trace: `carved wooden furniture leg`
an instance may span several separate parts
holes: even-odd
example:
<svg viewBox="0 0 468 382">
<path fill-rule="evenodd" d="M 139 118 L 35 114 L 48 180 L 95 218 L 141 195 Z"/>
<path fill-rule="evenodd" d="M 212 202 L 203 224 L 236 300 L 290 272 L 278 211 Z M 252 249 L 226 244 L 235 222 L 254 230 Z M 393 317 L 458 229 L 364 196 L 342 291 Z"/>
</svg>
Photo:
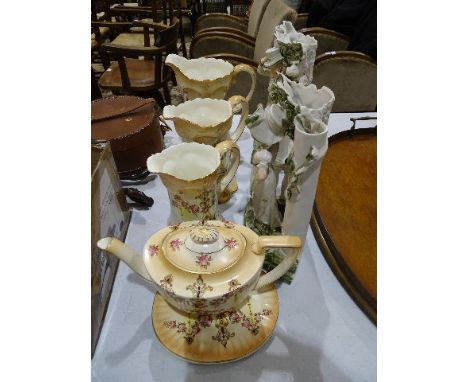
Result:
<svg viewBox="0 0 468 382">
<path fill-rule="evenodd" d="M 163 92 L 166 104 L 169 105 L 171 104 L 171 98 L 170 93 L 167 82 L 164 82 L 162 86 L 163 90 Z"/>
</svg>

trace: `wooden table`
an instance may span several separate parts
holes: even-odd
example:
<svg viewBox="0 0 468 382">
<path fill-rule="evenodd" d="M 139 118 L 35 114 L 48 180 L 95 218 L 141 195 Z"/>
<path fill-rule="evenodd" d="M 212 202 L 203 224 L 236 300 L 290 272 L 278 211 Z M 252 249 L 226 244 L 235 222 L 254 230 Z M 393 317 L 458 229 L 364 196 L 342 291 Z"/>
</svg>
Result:
<svg viewBox="0 0 468 382">
<path fill-rule="evenodd" d="M 358 129 L 340 132 L 329 139 L 329 148 L 322 165 L 311 224 L 313 232 L 328 263 L 339 280 L 351 296 L 374 323 L 377 319 L 377 159 L 377 128 L 373 129 Z"/>
</svg>

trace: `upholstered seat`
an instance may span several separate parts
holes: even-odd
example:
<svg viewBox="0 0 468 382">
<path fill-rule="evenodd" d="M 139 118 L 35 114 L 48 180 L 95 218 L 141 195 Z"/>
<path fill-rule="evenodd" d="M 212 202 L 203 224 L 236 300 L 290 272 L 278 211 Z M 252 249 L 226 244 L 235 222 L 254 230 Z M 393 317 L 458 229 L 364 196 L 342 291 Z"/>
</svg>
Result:
<svg viewBox="0 0 468 382">
<path fill-rule="evenodd" d="M 372 58 L 360 52 L 348 51 L 339 51 L 337 52 L 327 52 L 317 57 L 315 62 L 314 69 L 313 82 L 317 87 L 326 86 L 330 88 L 335 94 L 335 101 L 332 112 L 348 112 L 375 111 L 377 106 L 377 64 Z"/>
<path fill-rule="evenodd" d="M 219 28 L 228 28 L 246 33 L 248 28 L 248 23 L 246 18 L 231 15 L 223 13 L 210 13 L 199 16 L 195 24 L 195 33 L 202 32 Z"/>
<path fill-rule="evenodd" d="M 133 25 L 129 29 L 110 42 L 113 44 L 131 47 L 146 46 L 154 46 L 154 33 L 168 27 L 168 25 L 178 22 L 179 18 L 184 16 L 192 22 L 192 16 L 190 10 L 186 9 L 182 11 L 181 6 L 186 5 L 186 1 L 170 0 L 150 0 L 146 2 L 148 5 L 131 4 L 116 5 L 111 8 L 110 13 L 115 16 L 128 22 L 133 20 Z M 141 24 L 150 22 L 156 27 L 149 29 L 150 34 L 153 35 L 150 42 L 146 44 L 143 35 L 143 28 Z M 180 48 L 184 57 L 187 57 L 184 34 L 181 21 L 179 23 L 179 37 L 181 42 Z"/>
<path fill-rule="evenodd" d="M 153 89 L 156 82 L 160 82 L 160 78 L 155 78 L 155 65 L 154 61 L 149 61 L 130 58 L 125 58 L 125 63 L 132 88 L 143 91 Z M 110 90 L 118 90 L 122 88 L 122 78 L 118 62 L 114 61 L 107 70 L 105 70 L 99 80 L 98 84 L 103 88 Z"/>
<path fill-rule="evenodd" d="M 145 46 L 144 41 L 144 34 L 142 33 L 120 33 L 115 39 L 111 41 L 112 44 L 126 46 L 134 47 L 138 47 Z M 150 32 L 149 39 L 149 45 L 152 46 L 154 45 L 154 35 Z"/>
</svg>

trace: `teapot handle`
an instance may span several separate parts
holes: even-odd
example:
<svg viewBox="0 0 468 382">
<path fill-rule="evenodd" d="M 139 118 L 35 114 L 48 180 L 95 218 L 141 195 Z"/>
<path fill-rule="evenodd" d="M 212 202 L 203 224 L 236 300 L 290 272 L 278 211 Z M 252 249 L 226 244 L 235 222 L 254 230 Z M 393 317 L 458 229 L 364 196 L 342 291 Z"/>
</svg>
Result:
<svg viewBox="0 0 468 382">
<path fill-rule="evenodd" d="M 286 252 L 287 254 L 283 261 L 272 270 L 259 278 L 255 290 L 261 289 L 265 286 L 274 282 L 284 275 L 294 263 L 301 252 L 303 244 L 301 238 L 297 236 L 281 236 L 260 236 L 253 251 L 257 254 L 262 255 L 267 248 L 290 248 L 291 250 Z"/>
<path fill-rule="evenodd" d="M 251 79 L 251 86 L 249 91 L 246 97 L 245 98 L 248 103 L 252 97 L 254 91 L 256 86 L 256 73 L 253 67 L 249 65 L 245 64 L 239 64 L 234 67 L 233 75 L 231 81 L 241 72 L 244 71 L 248 73 L 250 75 Z"/>
<path fill-rule="evenodd" d="M 231 96 L 228 101 L 230 104 L 233 111 L 235 107 L 240 104 L 242 109 L 242 112 L 240 120 L 233 134 L 231 135 L 230 140 L 236 142 L 240 137 L 243 132 L 245 127 L 245 123 L 248 116 L 249 110 L 249 106 L 247 101 L 244 97 L 240 96 Z"/>
<path fill-rule="evenodd" d="M 226 174 L 223 176 L 219 182 L 219 190 L 218 195 L 224 192 L 226 188 L 232 180 L 236 173 L 240 163 L 240 151 L 238 147 L 234 142 L 230 140 L 226 140 L 221 142 L 217 144 L 215 148 L 219 153 L 221 158 L 221 163 L 223 160 L 223 156 L 228 152 L 232 152 L 233 156 L 229 161 L 229 165 L 226 170 Z"/>
</svg>

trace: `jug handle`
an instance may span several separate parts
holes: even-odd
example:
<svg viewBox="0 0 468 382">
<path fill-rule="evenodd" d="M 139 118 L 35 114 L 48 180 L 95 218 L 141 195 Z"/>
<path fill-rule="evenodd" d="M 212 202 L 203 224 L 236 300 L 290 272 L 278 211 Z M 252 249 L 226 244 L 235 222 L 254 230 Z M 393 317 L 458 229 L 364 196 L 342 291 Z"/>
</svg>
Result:
<svg viewBox="0 0 468 382">
<path fill-rule="evenodd" d="M 249 107 L 247 100 L 241 96 L 231 96 L 228 101 L 231 105 L 233 111 L 236 106 L 240 104 L 242 109 L 241 116 L 240 120 L 234 132 L 229 139 L 236 142 L 240 137 L 244 130 L 247 117 L 248 117 Z"/>
<path fill-rule="evenodd" d="M 244 71 L 248 73 L 250 75 L 251 79 L 251 86 L 249 91 L 246 97 L 245 98 L 248 103 L 251 99 L 256 86 L 256 73 L 253 67 L 249 65 L 245 64 L 239 64 L 234 67 L 233 75 L 231 81 L 241 72 Z"/>
<path fill-rule="evenodd" d="M 285 258 L 272 270 L 259 278 L 255 290 L 261 289 L 265 286 L 274 282 L 284 275 L 291 267 L 295 262 L 301 252 L 303 243 L 300 237 L 296 236 L 260 236 L 254 247 L 254 253 L 260 255 L 264 254 L 265 249 L 270 248 L 288 248 L 292 250 L 287 251 Z"/>
<path fill-rule="evenodd" d="M 234 158 L 229 161 L 229 167 L 226 172 L 226 173 L 219 182 L 220 187 L 219 194 L 225 191 L 226 187 L 227 187 L 234 177 L 237 171 L 240 161 L 240 151 L 237 145 L 233 141 L 227 140 L 221 142 L 217 144 L 215 148 L 219 153 L 222 161 L 223 156 L 228 152 L 232 152 Z"/>
</svg>

